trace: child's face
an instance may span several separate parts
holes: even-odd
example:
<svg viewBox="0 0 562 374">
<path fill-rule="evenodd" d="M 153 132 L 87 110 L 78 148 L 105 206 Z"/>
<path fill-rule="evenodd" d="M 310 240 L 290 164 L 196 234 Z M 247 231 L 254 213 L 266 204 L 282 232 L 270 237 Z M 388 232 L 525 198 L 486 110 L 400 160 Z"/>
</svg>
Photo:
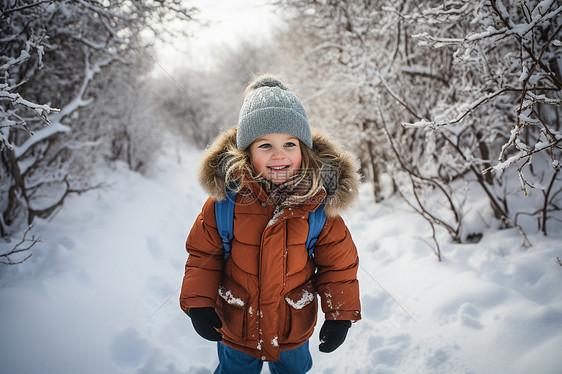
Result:
<svg viewBox="0 0 562 374">
<path fill-rule="evenodd" d="M 277 184 L 283 183 L 297 172 L 301 165 L 302 157 L 299 140 L 295 136 L 287 134 L 269 134 L 256 139 L 250 146 L 250 153 L 254 170 L 265 178 Z"/>
</svg>

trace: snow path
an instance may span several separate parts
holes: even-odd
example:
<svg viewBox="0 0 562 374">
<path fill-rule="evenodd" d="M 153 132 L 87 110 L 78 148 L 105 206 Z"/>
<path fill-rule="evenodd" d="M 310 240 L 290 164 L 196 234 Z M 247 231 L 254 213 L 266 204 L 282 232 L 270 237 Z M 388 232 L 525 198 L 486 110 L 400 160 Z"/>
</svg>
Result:
<svg viewBox="0 0 562 374">
<path fill-rule="evenodd" d="M 217 363 L 214 344 L 200 339 L 177 304 L 185 257 L 183 246 L 187 234 L 206 197 L 196 182 L 195 169 L 199 155 L 198 151 L 182 151 L 182 162 L 179 166 L 171 152 L 163 158 L 149 180 L 122 168 L 105 172 L 109 187 L 73 198 L 49 223 L 39 222 L 36 226 L 43 240 L 35 249 L 33 257 L 21 266 L 0 267 L 0 328 L 1 334 L 0 372 L 8 374 L 71 374 L 80 373 L 195 374 L 212 373 Z M 556 256 L 562 258 L 562 234 L 546 237 L 531 235 L 532 249 L 520 249 L 521 238 L 512 230 L 486 232 L 478 245 L 442 244 L 444 262 L 438 263 L 431 250 L 419 237 L 427 238 L 429 230 L 425 222 L 407 211 L 399 201 L 376 205 L 371 200 L 369 186 L 363 186 L 360 200 L 344 217 L 359 249 L 361 258 L 360 283 L 362 295 L 363 320 L 353 325 L 343 346 L 330 355 L 318 352 L 318 327 L 311 341 L 314 366 L 311 373 L 447 373 L 531 373 L 554 374 L 560 372 L 562 337 L 562 268 L 555 263 Z M 386 292 L 390 293 L 415 320 L 411 318 Z"/>
</svg>

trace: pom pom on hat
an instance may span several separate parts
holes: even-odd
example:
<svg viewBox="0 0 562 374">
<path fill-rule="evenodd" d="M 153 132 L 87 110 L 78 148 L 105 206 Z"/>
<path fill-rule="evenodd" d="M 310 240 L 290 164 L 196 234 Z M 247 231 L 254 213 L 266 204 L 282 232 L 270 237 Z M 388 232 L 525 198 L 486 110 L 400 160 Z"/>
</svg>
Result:
<svg viewBox="0 0 562 374">
<path fill-rule="evenodd" d="M 262 87 L 278 87 L 284 90 L 288 90 L 283 84 L 282 82 L 271 76 L 264 76 L 264 77 L 256 81 L 251 85 L 253 89 L 256 89 Z"/>
<path fill-rule="evenodd" d="M 253 141 L 262 136 L 275 133 L 291 134 L 301 140 L 307 147 L 312 148 L 312 138 L 307 116 L 302 104 L 296 95 L 292 92 L 279 80 L 268 75 L 258 77 L 248 86 L 240 112 L 239 116 L 237 134 L 237 148 L 243 150 L 247 149 Z"/>
</svg>

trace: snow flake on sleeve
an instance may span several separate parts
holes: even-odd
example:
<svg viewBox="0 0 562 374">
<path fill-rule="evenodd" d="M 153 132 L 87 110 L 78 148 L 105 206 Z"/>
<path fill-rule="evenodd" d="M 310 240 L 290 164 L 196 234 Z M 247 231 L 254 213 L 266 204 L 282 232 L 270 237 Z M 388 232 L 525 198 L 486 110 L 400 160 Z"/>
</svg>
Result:
<svg viewBox="0 0 562 374">
<path fill-rule="evenodd" d="M 345 304 L 342 302 L 338 302 L 335 306 L 333 303 L 332 297 L 331 290 L 324 293 L 325 299 L 326 304 L 330 310 L 331 310 L 336 314 L 334 315 L 339 315 L 339 311 L 338 310 Z"/>
</svg>

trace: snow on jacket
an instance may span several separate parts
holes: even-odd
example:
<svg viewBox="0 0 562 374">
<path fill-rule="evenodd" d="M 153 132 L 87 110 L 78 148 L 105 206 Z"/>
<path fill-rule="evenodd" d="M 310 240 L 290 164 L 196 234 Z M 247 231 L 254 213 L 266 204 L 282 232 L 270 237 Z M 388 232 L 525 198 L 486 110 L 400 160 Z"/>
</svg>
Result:
<svg viewBox="0 0 562 374">
<path fill-rule="evenodd" d="M 314 152 L 330 156 L 336 179 L 319 191 L 315 198 L 300 204 L 279 209 L 268 202 L 267 195 L 257 182 L 249 182 L 236 199 L 231 256 L 224 263 L 222 242 L 216 226 L 214 202 L 225 198 L 224 174 L 218 167 L 228 145 L 236 142 L 236 128 L 218 137 L 203 156 L 199 176 L 200 183 L 210 195 L 189 234 L 186 244 L 188 254 L 180 299 L 181 308 L 187 313 L 190 307 L 214 307 L 223 322 L 221 330 L 225 344 L 265 361 L 277 361 L 280 352 L 298 347 L 312 336 L 317 316 L 317 293 L 320 297 L 322 309 L 327 320 L 357 320 L 361 319 L 358 282 L 356 278 L 358 267 L 358 255 L 349 231 L 338 213 L 350 204 L 357 194 L 358 178 L 353 157 L 331 142 L 317 131 L 313 133 Z M 314 259 L 309 257 L 305 245 L 308 232 L 308 214 L 317 208 L 324 199 L 327 220 L 315 246 Z"/>
</svg>

